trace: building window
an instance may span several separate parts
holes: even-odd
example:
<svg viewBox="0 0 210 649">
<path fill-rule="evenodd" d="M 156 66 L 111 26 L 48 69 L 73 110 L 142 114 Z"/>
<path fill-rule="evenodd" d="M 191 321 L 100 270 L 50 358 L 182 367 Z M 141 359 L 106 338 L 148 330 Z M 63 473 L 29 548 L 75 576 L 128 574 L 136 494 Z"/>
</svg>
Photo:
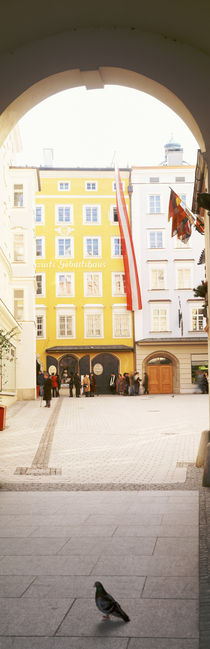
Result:
<svg viewBox="0 0 210 649">
<path fill-rule="evenodd" d="M 115 192 L 116 192 L 116 183 L 117 182 L 113 181 L 112 186 L 112 191 Z M 123 191 L 125 191 L 125 182 L 123 181 L 121 181 L 122 185 Z"/>
<path fill-rule="evenodd" d="M 86 224 L 100 224 L 100 211 L 99 206 L 84 206 L 83 213 L 83 223 Z"/>
<path fill-rule="evenodd" d="M 16 232 L 14 235 L 14 262 L 24 263 L 24 234 L 22 233 Z"/>
<path fill-rule="evenodd" d="M 92 312 L 94 311 L 87 312 L 85 309 L 85 337 L 88 338 L 92 338 L 103 337 L 103 314 L 100 312 Z"/>
<path fill-rule="evenodd" d="M 22 321 L 24 318 L 24 290 L 20 289 L 15 289 L 14 292 L 14 316 L 17 321 Z"/>
<path fill-rule="evenodd" d="M 61 191 L 70 191 L 70 182 L 68 181 L 59 181 L 58 184 L 58 190 Z"/>
<path fill-rule="evenodd" d="M 95 273 L 85 273 L 84 276 L 84 293 L 85 297 L 97 297 L 102 296 L 102 273 L 97 273 L 93 272 Z"/>
<path fill-rule="evenodd" d="M 59 238 L 61 237 L 57 238 L 56 239 L 56 258 L 67 257 L 72 259 L 74 255 L 73 244 L 74 243 L 73 238 L 65 237 Z"/>
<path fill-rule="evenodd" d="M 192 275 L 191 268 L 177 268 L 177 289 L 191 289 L 192 287 Z"/>
<path fill-rule="evenodd" d="M 113 337 L 116 338 L 130 338 L 131 336 L 131 315 L 129 312 L 125 311 L 118 311 L 117 309 L 117 311 L 113 313 Z"/>
<path fill-rule="evenodd" d="M 120 237 L 111 237 L 111 256 L 114 257 L 120 257 L 122 256 L 122 252 L 121 239 Z"/>
<path fill-rule="evenodd" d="M 177 238 L 177 236 L 175 236 L 174 239 L 175 247 L 178 249 L 185 249 L 190 247 L 190 239 L 186 240 L 188 241 L 184 243 L 184 242 Z"/>
<path fill-rule="evenodd" d="M 191 319 L 192 324 L 192 330 L 195 331 L 203 331 L 204 329 L 204 324 L 203 307 L 193 307 L 191 311 L 192 316 L 191 314 L 192 320 Z"/>
<path fill-rule="evenodd" d="M 44 206 L 42 205 L 37 205 L 35 209 L 35 216 L 36 224 L 39 225 L 43 225 L 44 223 Z"/>
<path fill-rule="evenodd" d="M 44 338 L 44 315 L 37 315 L 36 318 L 36 334 L 37 338 Z"/>
<path fill-rule="evenodd" d="M 168 311 L 166 308 L 162 307 L 153 307 L 152 310 L 152 331 L 156 332 L 167 331 L 168 331 Z"/>
<path fill-rule="evenodd" d="M 155 231 L 151 230 L 148 234 L 148 240 L 149 248 L 163 248 L 164 246 L 163 235 L 163 231 L 159 230 Z"/>
<path fill-rule="evenodd" d="M 150 177 L 149 180 L 150 183 L 159 183 L 159 177 Z"/>
<path fill-rule="evenodd" d="M 151 268 L 150 271 L 150 284 L 151 290 L 158 290 L 165 289 L 165 272 L 163 268 Z"/>
<path fill-rule="evenodd" d="M 44 258 L 45 254 L 44 246 L 45 242 L 44 237 L 37 237 L 36 240 L 36 257 Z"/>
<path fill-rule="evenodd" d="M 186 194 L 182 194 L 180 193 L 179 195 L 181 199 L 184 203 L 186 206 Z"/>
<path fill-rule="evenodd" d="M 59 321 L 59 338 L 64 337 L 73 337 L 73 316 L 71 315 L 59 315 L 58 319 Z"/>
<path fill-rule="evenodd" d="M 86 191 L 97 191 L 97 182 L 95 181 L 88 181 L 85 183 L 85 187 Z"/>
<path fill-rule="evenodd" d="M 125 274 L 121 272 L 119 273 L 112 273 L 112 295 L 115 296 L 125 296 L 126 292 L 125 287 Z"/>
<path fill-rule="evenodd" d="M 160 195 L 149 195 L 149 213 L 151 214 L 155 213 L 159 213 L 161 212 L 160 199 Z"/>
<path fill-rule="evenodd" d="M 37 297 L 44 297 L 45 295 L 45 274 L 43 273 L 39 273 L 41 274 L 36 274 L 36 293 Z"/>
<path fill-rule="evenodd" d="M 59 206 L 61 205 L 56 205 L 55 208 L 55 219 L 57 224 L 63 223 L 72 224 L 73 222 L 73 212 L 72 207 L 71 205 L 67 205 Z"/>
<path fill-rule="evenodd" d="M 97 257 L 101 256 L 101 239 L 98 237 L 94 237 L 90 238 L 85 236 L 84 241 L 84 257 Z"/>
<path fill-rule="evenodd" d="M 15 184 L 14 187 L 14 207 L 23 207 L 23 184 Z"/>
<path fill-rule="evenodd" d="M 59 297 L 64 296 L 68 297 L 70 296 L 74 296 L 74 274 L 72 273 L 56 273 L 56 295 Z"/>
<path fill-rule="evenodd" d="M 177 177 L 175 177 L 175 182 L 180 183 L 186 182 L 185 181 L 185 177 L 181 176 Z"/>
<path fill-rule="evenodd" d="M 117 207 L 115 206 L 111 206 L 110 211 L 110 217 L 111 223 L 115 224 L 118 223 L 118 216 Z"/>
</svg>

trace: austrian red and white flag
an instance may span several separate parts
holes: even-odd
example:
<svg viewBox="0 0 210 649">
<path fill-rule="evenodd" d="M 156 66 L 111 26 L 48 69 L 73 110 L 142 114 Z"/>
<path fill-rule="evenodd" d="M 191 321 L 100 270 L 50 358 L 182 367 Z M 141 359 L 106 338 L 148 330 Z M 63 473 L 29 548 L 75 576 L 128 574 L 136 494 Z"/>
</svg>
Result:
<svg viewBox="0 0 210 649">
<path fill-rule="evenodd" d="M 116 191 L 117 209 L 119 226 L 121 238 L 121 244 L 124 264 L 125 276 L 125 284 L 127 299 L 127 309 L 134 311 L 142 309 L 141 294 L 134 248 L 126 204 L 124 195 L 122 182 L 120 176 L 119 170 L 115 165 Z"/>
</svg>

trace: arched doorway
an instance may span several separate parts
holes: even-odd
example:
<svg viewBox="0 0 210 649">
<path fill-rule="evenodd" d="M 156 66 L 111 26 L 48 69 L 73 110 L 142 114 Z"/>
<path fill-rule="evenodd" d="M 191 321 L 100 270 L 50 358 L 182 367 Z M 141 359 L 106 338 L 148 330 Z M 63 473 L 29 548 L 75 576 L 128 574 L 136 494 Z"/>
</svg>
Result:
<svg viewBox="0 0 210 649">
<path fill-rule="evenodd" d="M 119 373 L 119 359 L 115 355 L 107 353 L 101 353 L 92 359 L 92 370 L 94 373 L 96 380 L 96 393 L 101 394 L 110 392 L 109 386 L 109 382 L 110 374 L 113 373 L 116 375 Z"/>
<path fill-rule="evenodd" d="M 147 362 L 146 369 L 148 375 L 149 383 L 149 394 L 169 394 L 173 392 L 173 366 L 172 359 L 166 356 L 159 355 L 152 358 Z"/>
<path fill-rule="evenodd" d="M 78 370 L 78 360 L 75 356 L 68 354 L 64 356 L 59 360 L 59 373 L 61 380 L 62 383 L 65 383 L 70 376 L 71 373 L 75 374 Z"/>
</svg>

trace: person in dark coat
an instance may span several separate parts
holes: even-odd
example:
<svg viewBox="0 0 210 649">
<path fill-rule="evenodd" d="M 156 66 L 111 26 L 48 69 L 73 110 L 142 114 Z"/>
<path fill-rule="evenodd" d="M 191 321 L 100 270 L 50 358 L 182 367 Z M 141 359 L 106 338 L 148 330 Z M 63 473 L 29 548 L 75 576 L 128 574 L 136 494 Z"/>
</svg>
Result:
<svg viewBox="0 0 210 649">
<path fill-rule="evenodd" d="M 79 375 L 77 372 L 74 377 L 74 383 L 76 390 L 76 396 L 77 398 L 80 397 L 81 380 Z"/>
<path fill-rule="evenodd" d="M 69 385 L 69 397 L 73 397 L 73 391 L 74 381 L 74 377 L 73 373 L 70 374 Z"/>
<path fill-rule="evenodd" d="M 95 377 L 93 373 L 90 373 L 90 397 L 94 397 L 95 390 L 96 388 L 96 381 Z"/>
<path fill-rule="evenodd" d="M 46 371 L 44 374 L 44 379 L 43 394 L 43 398 L 46 402 L 45 408 L 46 407 L 50 407 L 51 403 L 51 396 L 52 384 L 51 379 Z"/>
<path fill-rule="evenodd" d="M 43 397 L 43 391 L 44 379 L 44 375 L 42 371 L 40 370 L 39 369 L 37 380 L 37 385 L 39 388 L 39 396 Z M 37 395 L 38 397 L 38 394 Z"/>
<path fill-rule="evenodd" d="M 135 395 L 139 395 L 140 383 L 141 380 L 140 379 L 139 372 L 135 372 L 134 375 L 133 380 L 134 378 L 134 393 Z"/>
<path fill-rule="evenodd" d="M 144 374 L 143 384 L 144 390 L 144 394 L 149 394 L 148 383 L 148 375 L 146 371 Z"/>
</svg>

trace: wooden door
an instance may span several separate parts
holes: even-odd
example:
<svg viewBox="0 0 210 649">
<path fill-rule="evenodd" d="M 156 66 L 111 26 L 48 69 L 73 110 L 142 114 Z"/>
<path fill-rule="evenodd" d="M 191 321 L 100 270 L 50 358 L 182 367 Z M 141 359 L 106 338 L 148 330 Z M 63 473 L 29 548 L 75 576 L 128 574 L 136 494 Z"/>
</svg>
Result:
<svg viewBox="0 0 210 649">
<path fill-rule="evenodd" d="M 169 394 L 173 392 L 173 368 L 172 364 L 170 365 L 153 365 L 155 366 L 149 365 L 147 367 L 147 371 L 149 379 L 149 394 Z"/>
</svg>

